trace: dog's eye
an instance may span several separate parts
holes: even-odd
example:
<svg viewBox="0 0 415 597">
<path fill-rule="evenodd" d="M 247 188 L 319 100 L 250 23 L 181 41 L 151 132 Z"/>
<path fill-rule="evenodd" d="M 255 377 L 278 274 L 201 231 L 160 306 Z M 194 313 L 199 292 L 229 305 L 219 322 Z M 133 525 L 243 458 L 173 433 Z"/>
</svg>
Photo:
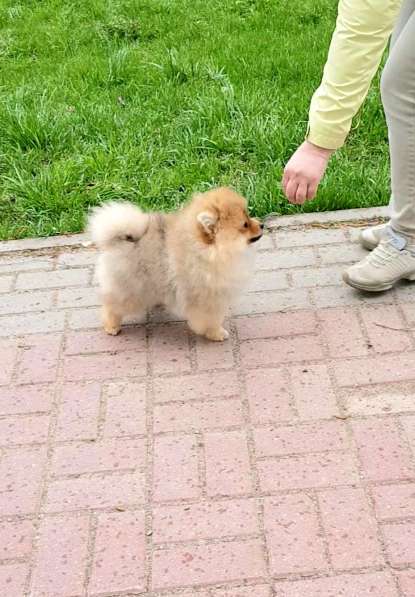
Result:
<svg viewBox="0 0 415 597">
<path fill-rule="evenodd" d="M 244 228 L 248 228 L 248 222 L 245 222 L 244 224 Z"/>
</svg>

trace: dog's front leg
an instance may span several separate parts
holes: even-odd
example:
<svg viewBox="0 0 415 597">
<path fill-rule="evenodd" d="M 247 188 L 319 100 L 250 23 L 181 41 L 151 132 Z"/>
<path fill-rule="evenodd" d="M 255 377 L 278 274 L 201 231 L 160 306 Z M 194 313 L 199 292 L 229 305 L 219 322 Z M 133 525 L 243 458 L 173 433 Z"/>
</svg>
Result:
<svg viewBox="0 0 415 597">
<path fill-rule="evenodd" d="M 193 306 L 187 309 L 186 316 L 189 326 L 193 332 L 199 335 L 204 336 L 208 339 L 214 341 L 221 342 L 225 340 L 230 336 L 227 330 L 223 328 L 224 314 L 220 312 L 216 312 L 214 313 L 205 311 L 197 307 Z"/>
<path fill-rule="evenodd" d="M 108 303 L 104 303 L 102 309 L 102 316 L 103 324 L 105 332 L 111 335 L 116 335 L 120 332 L 121 328 L 122 320 L 122 316 L 117 313 L 114 309 L 113 306 Z"/>
</svg>

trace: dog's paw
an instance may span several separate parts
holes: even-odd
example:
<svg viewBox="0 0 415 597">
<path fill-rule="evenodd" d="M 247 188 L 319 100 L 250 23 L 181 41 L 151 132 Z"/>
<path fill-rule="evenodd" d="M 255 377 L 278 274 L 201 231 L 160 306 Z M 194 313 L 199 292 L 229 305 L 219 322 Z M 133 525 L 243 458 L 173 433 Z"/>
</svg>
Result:
<svg viewBox="0 0 415 597">
<path fill-rule="evenodd" d="M 114 336 L 118 335 L 120 333 L 121 329 L 120 327 L 109 326 L 105 326 L 104 329 L 107 334 Z"/>
<path fill-rule="evenodd" d="M 209 331 L 206 335 L 208 339 L 213 341 L 220 342 L 227 340 L 229 337 L 229 332 L 225 329 L 221 327 L 220 329 L 214 330 Z"/>
</svg>

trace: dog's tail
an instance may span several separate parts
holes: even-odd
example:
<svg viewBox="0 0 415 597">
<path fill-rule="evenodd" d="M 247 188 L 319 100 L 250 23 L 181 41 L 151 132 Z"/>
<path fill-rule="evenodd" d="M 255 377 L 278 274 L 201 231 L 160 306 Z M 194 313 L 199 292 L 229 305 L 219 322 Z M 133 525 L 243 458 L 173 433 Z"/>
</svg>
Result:
<svg viewBox="0 0 415 597">
<path fill-rule="evenodd" d="M 149 215 L 144 213 L 136 206 L 127 202 L 108 202 L 94 209 L 89 217 L 88 228 L 93 242 L 101 249 L 107 249 L 121 242 L 134 242 L 139 240 L 146 232 L 149 224 Z"/>
</svg>

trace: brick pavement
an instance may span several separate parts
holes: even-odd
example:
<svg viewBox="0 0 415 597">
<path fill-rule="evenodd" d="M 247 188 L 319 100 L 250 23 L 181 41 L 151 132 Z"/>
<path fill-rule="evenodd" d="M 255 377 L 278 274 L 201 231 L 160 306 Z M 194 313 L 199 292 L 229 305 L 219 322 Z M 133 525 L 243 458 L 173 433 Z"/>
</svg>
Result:
<svg viewBox="0 0 415 597">
<path fill-rule="evenodd" d="M 228 322 L 232 337 L 225 345 L 211 344 L 191 335 L 183 324 L 154 314 L 146 325 L 128 327 L 116 338 L 105 336 L 99 328 L 97 294 L 93 275 L 94 251 L 88 248 L 59 246 L 24 252 L 0 250 L 0 592 L 4 597 L 156 596 L 177 597 L 415 597 L 415 287 L 405 283 L 386 295 L 363 296 L 342 285 L 340 271 L 363 253 L 353 241 L 355 230 L 342 226 L 320 229 L 309 226 L 276 230 L 259 245 L 256 276 Z"/>
</svg>

